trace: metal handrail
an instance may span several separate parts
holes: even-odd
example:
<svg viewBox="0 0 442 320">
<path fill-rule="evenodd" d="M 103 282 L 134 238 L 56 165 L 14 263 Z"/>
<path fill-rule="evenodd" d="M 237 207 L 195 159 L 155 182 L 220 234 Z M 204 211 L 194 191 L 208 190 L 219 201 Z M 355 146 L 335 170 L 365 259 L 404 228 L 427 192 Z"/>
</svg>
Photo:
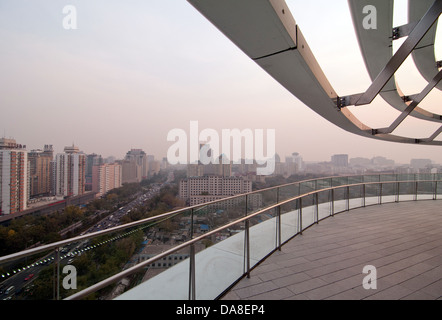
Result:
<svg viewBox="0 0 442 320">
<path fill-rule="evenodd" d="M 175 247 L 120 273 L 110 277 L 80 292 L 68 297 L 68 299 L 80 298 L 120 279 L 172 253 L 192 245 L 206 237 L 236 224 L 246 221 L 246 227 L 250 219 L 264 212 L 280 207 L 285 204 L 305 197 L 311 195 L 329 191 L 333 194 L 334 190 L 342 188 L 348 188 L 351 186 L 360 186 L 373 185 L 397 183 L 424 182 L 430 182 L 435 183 L 437 190 L 437 184 L 441 180 L 436 180 L 437 174 L 423 174 L 427 177 L 432 176 L 434 180 L 417 180 L 421 176 L 417 174 L 411 174 L 414 179 L 398 181 L 399 174 L 372 174 L 368 175 L 334 176 L 299 181 L 246 193 L 201 204 L 183 208 L 148 218 L 93 233 L 83 235 L 15 253 L 0 258 L 0 263 L 4 263 L 13 260 L 33 255 L 42 252 L 52 250 L 59 250 L 59 248 L 71 243 L 94 238 L 152 222 L 159 222 L 180 214 L 187 212 L 192 214 L 204 207 L 237 198 L 243 197 L 247 200 L 249 195 L 265 192 L 271 190 L 277 190 L 276 203 L 261 209 L 254 213 L 250 214 L 246 212 L 246 216 L 236 220 Z M 315 182 L 314 188 L 318 187 L 318 181 L 325 181 L 330 180 L 330 187 L 314 190 L 280 201 L 279 196 L 279 192 L 282 188 L 297 185 L 301 186 L 304 183 Z M 378 181 L 361 182 L 336 186 L 332 186 L 334 179 L 350 179 L 355 177 L 359 177 L 363 180 L 369 176 L 375 176 L 379 177 Z M 396 180 L 392 181 L 381 181 L 381 176 L 396 176 Z M 409 178 L 410 174 L 402 174 Z M 249 270 L 249 263 L 247 269 L 247 275 Z M 365 195 L 364 197 L 364 207 L 365 205 Z M 279 239 L 278 243 L 282 242 Z M 302 227 L 300 231 L 302 234 Z"/>
<path fill-rule="evenodd" d="M 272 190 L 277 190 L 281 188 L 292 186 L 298 184 L 311 182 L 320 180 L 324 180 L 336 178 L 346 178 L 357 177 L 374 176 L 391 175 L 389 174 L 370 174 L 366 175 L 334 176 L 324 177 L 298 181 L 277 186 L 258 190 L 247 193 L 240 194 L 200 204 L 179 209 L 169 212 L 118 226 L 95 232 L 83 235 L 36 247 L 0 257 L 0 264 L 13 260 L 39 253 L 59 248 L 71 243 L 98 237 L 147 223 L 166 218 L 188 211 L 224 202 L 230 200 L 242 197 Z M 411 182 L 416 180 L 407 180 Z M 396 176 L 399 174 L 391 174 Z M 416 174 L 412 174 L 416 177 Z"/>
<path fill-rule="evenodd" d="M 307 193 L 290 198 L 269 206 L 251 214 L 245 216 L 190 240 L 155 256 L 121 272 L 99 282 L 94 285 L 89 287 L 66 298 L 66 300 L 75 300 L 83 298 L 92 293 L 128 276 L 161 259 L 180 250 L 193 245 L 198 242 L 225 229 L 229 228 L 237 224 L 248 221 L 254 217 L 273 209 L 279 208 L 284 205 L 311 195 L 316 195 L 321 192 L 333 191 L 337 189 L 361 186 L 391 184 L 396 184 L 414 182 L 428 182 L 435 183 L 442 182 L 442 180 L 421 180 L 417 181 L 411 180 L 406 180 L 402 181 L 388 181 L 366 182 L 329 187 L 312 191 Z M 279 237 L 278 246 L 279 247 L 274 249 L 276 250 L 282 246 L 282 244 Z M 296 235 L 304 230 L 301 225 L 301 229 Z M 191 290 L 193 293 L 193 299 L 195 298 L 194 293 L 195 290 Z M 246 270 L 246 274 L 248 274 L 250 270 Z M 347 193 L 347 197 L 349 197 L 349 193 Z"/>
</svg>

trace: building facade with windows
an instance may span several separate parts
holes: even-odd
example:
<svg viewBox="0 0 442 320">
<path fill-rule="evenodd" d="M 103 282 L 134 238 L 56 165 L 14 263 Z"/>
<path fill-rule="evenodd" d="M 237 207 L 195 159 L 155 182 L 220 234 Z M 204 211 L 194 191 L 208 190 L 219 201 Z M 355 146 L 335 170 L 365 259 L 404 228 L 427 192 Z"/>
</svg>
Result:
<svg viewBox="0 0 442 320">
<path fill-rule="evenodd" d="M 113 189 L 118 188 L 122 186 L 122 165 L 115 163 L 109 164 L 96 165 L 92 167 L 92 191 L 97 193 L 97 197 L 101 196 L 105 194 L 109 191 Z"/>
<path fill-rule="evenodd" d="M 14 139 L 9 139 L 1 138 L 0 141 L 0 215 L 5 215 L 17 213 L 26 209 L 29 198 L 29 177 L 28 154 L 26 150 L 26 146 L 17 144 Z"/>
<path fill-rule="evenodd" d="M 30 197 L 33 197 L 43 195 L 51 195 L 51 175 L 52 177 L 51 163 L 53 160 L 53 149 L 52 145 L 45 145 L 43 150 L 33 150 L 28 153 L 30 178 Z"/>
<path fill-rule="evenodd" d="M 208 176 L 189 177 L 180 181 L 179 193 L 179 197 L 187 202 L 191 205 L 199 204 L 239 194 L 251 192 L 252 190 L 252 182 L 244 179 L 243 177 L 227 177 L 211 175 L 206 175 Z"/>
<path fill-rule="evenodd" d="M 69 147 L 65 147 L 64 152 L 56 155 L 55 182 L 55 194 L 58 196 L 70 197 L 80 195 L 85 193 L 85 182 L 86 160 L 86 155 L 80 152 L 78 148 L 74 146 Z"/>
</svg>

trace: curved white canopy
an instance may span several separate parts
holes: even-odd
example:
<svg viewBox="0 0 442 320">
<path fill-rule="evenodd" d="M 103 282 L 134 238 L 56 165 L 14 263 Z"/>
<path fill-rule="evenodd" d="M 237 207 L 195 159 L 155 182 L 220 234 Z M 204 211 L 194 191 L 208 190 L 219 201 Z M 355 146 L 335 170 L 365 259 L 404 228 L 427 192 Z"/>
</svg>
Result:
<svg viewBox="0 0 442 320">
<path fill-rule="evenodd" d="M 428 138 L 410 138 L 393 135 L 389 132 L 378 132 L 364 124 L 351 113 L 349 109 L 342 105 L 342 100 L 330 84 L 316 60 L 284 0 L 187 0 L 246 54 L 290 92 L 305 104 L 320 115 L 341 128 L 352 133 L 371 138 L 396 142 L 442 145 L 442 141 L 433 140 L 438 134 Z M 380 67 L 373 68 L 371 72 L 374 76 Z M 403 106 L 408 107 L 396 92 L 395 97 L 399 97 Z M 391 52 L 386 52 L 386 59 L 391 58 Z M 380 3 L 386 0 L 376 0 Z"/>
<path fill-rule="evenodd" d="M 434 47 L 437 28 L 435 24 L 427 33 L 412 53 L 413 59 L 417 68 L 423 77 L 429 82 L 438 73 L 438 69 L 435 54 L 435 47 Z M 431 6 L 435 0 L 408 0 L 408 19 L 409 23 L 413 23 L 419 21 Z M 442 90 L 442 81 L 436 85 L 436 89 Z"/>
<path fill-rule="evenodd" d="M 367 15 L 363 13 L 363 9 L 367 5 L 368 1 L 352 0 L 348 0 L 349 6 L 362 55 L 368 72 L 373 82 L 375 79 L 393 57 L 393 18 L 394 0 L 374 0 L 368 2 L 376 8 L 376 29 L 366 29 L 363 22 Z M 392 78 L 388 81 L 379 94 L 391 106 L 400 111 L 405 111 L 410 103 L 404 99 L 405 94 L 400 89 L 393 74 Z M 442 116 L 438 114 L 434 114 L 416 106 L 410 115 L 424 120 L 438 122 L 442 122 Z M 429 82 L 436 75 L 438 70 L 434 68 L 436 72 L 429 75 Z M 431 3 L 416 21 L 420 20 L 431 5 Z M 420 42 L 418 46 L 421 46 L 423 41 L 427 41 L 427 35 Z M 421 54 L 418 54 L 418 60 L 424 60 Z M 434 52 L 432 59 L 434 63 Z M 428 63 L 423 63 L 427 66 Z M 429 2 L 426 0 L 422 2 Z"/>
</svg>

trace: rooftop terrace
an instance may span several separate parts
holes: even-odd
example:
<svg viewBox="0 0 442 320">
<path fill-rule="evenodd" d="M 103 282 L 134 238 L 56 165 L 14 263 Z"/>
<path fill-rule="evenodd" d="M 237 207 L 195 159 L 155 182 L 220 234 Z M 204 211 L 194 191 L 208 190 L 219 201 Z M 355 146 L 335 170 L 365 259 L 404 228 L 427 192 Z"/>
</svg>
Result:
<svg viewBox="0 0 442 320">
<path fill-rule="evenodd" d="M 243 278 L 222 298 L 235 300 L 314 299 L 387 299 L 391 300 L 404 299 L 423 299 L 427 300 L 442 299 L 442 201 L 428 201 L 392 203 L 355 209 L 321 221 L 294 238 L 251 271 L 250 278 Z M 369 273 L 362 273 L 365 265 L 375 266 L 377 273 L 377 289 L 364 289 L 362 282 Z"/>
<path fill-rule="evenodd" d="M 442 238 L 442 182 L 440 174 L 384 175 L 329 177 L 297 182 L 192 207 L 188 207 L 97 232 L 83 235 L 0 257 L 0 263 L 4 269 L 1 285 L 5 288 L 15 287 L 15 291 L 2 294 L 7 298 L 25 299 L 30 282 L 24 278 L 32 273 L 40 282 L 44 280 L 51 292 L 39 297 L 58 299 L 79 300 L 97 292 L 96 298 L 123 300 L 303 299 L 440 299 L 442 284 Z M 84 264 L 94 263 L 95 269 L 103 263 L 96 256 L 102 251 L 112 256 L 117 245 L 123 245 L 134 233 L 147 235 L 160 226 L 183 230 L 190 236 L 167 249 L 144 241 L 146 250 L 155 249 L 153 256 L 140 256 L 138 251 L 121 270 L 111 270 L 99 280 L 88 274 Z M 65 288 L 65 276 L 61 273 L 67 265 L 79 271 L 79 289 Z M 375 289 L 364 289 L 363 280 L 369 277 L 377 284 Z M 115 295 L 110 293 L 111 286 L 122 284 L 124 288 Z M 208 230 L 201 232 L 199 227 L 202 221 L 209 224 Z M 250 200 L 258 195 L 261 200 L 259 206 L 255 206 Z M 364 266 L 376 267 L 376 275 L 373 270 L 364 272 Z"/>
</svg>

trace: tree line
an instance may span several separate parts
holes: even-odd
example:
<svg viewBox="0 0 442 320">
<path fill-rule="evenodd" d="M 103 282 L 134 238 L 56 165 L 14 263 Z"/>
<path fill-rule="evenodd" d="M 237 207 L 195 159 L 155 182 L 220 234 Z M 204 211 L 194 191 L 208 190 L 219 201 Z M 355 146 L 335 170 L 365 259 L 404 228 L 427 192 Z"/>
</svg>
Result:
<svg viewBox="0 0 442 320">
<path fill-rule="evenodd" d="M 100 211 L 111 211 L 128 202 L 132 199 L 134 195 L 141 191 L 143 187 L 138 183 L 132 183 L 126 184 L 119 188 L 112 190 L 102 198 L 95 199 L 89 203 L 86 207 L 82 208 L 75 206 L 67 206 L 64 210 L 44 215 L 29 215 L 13 219 L 7 226 L 0 225 L 0 256 L 2 256 L 21 251 L 36 245 L 55 242 L 64 239 L 60 234 L 62 230 L 78 222 L 83 221 L 82 229 L 76 231 L 80 232 L 103 217 L 96 214 Z M 69 237 L 76 236 L 74 232 L 68 232 L 65 237 Z"/>
</svg>

